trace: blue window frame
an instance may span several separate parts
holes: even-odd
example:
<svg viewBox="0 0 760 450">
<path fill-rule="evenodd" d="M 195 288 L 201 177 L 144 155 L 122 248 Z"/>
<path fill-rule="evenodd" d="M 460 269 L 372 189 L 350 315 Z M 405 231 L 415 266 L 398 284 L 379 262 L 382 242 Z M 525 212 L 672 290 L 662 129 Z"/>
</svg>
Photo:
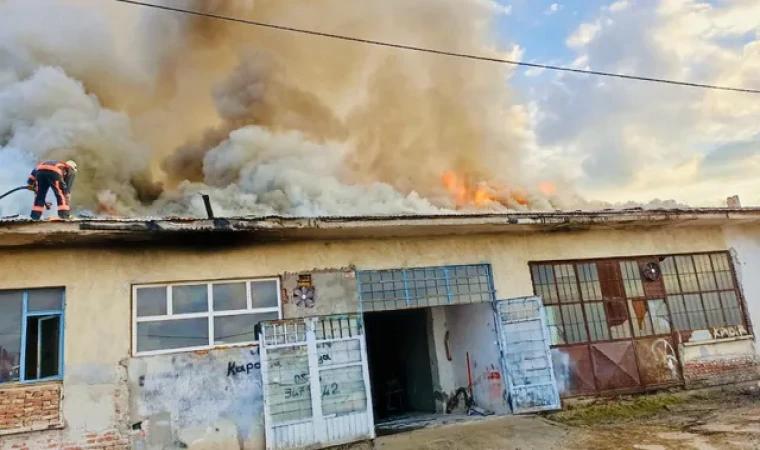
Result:
<svg viewBox="0 0 760 450">
<path fill-rule="evenodd" d="M 362 312 L 382 311 L 400 309 L 491 302 L 495 300 L 495 292 L 490 264 L 479 264 L 402 269 L 357 271 L 357 281 Z"/>
<path fill-rule="evenodd" d="M 0 384 L 9 383 L 29 383 L 58 380 L 62 379 L 63 372 L 65 291 L 62 287 L 41 289 L 0 291 Z"/>
</svg>

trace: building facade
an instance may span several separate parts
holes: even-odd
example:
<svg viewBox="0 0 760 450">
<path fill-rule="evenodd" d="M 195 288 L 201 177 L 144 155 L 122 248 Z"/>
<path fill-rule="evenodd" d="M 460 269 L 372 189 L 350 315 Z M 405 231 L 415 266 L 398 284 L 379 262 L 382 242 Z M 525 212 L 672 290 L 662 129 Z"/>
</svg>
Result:
<svg viewBox="0 0 760 450">
<path fill-rule="evenodd" d="M 612 212 L 418 218 L 80 221 L 42 223 L 0 222 L 0 244 L 5 252 L 0 273 L 0 448 L 189 449 L 231 448 L 256 449 L 335 444 L 374 438 L 374 424 L 405 414 L 447 414 L 475 404 L 481 411 L 507 414 L 559 407 L 561 397 L 640 392 L 665 386 L 698 387 L 760 378 L 752 321 L 760 314 L 760 282 L 753 275 L 760 266 L 760 210 L 722 210 L 669 212 Z"/>
</svg>

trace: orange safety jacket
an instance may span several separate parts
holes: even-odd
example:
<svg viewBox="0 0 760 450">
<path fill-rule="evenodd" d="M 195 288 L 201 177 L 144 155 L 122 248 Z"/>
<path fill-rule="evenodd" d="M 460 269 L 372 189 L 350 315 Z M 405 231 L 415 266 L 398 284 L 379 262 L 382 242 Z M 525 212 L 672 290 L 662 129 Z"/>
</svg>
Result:
<svg viewBox="0 0 760 450">
<path fill-rule="evenodd" d="M 70 195 L 73 185 L 75 177 L 75 172 L 67 165 L 62 161 L 56 161 L 48 160 L 40 163 L 30 174 L 27 181 L 28 186 L 36 186 L 38 171 L 46 171 L 53 172 L 59 175 L 63 184 L 62 188 L 65 195 Z"/>
</svg>

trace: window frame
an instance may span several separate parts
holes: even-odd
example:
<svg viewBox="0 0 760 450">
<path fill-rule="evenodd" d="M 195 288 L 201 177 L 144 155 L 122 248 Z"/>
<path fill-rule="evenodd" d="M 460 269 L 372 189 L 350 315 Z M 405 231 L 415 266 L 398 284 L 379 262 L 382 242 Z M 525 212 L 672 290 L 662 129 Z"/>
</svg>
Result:
<svg viewBox="0 0 760 450">
<path fill-rule="evenodd" d="M 551 344 L 551 347 L 563 347 L 666 336 L 676 333 L 692 332 L 698 329 L 679 330 L 670 307 L 669 296 L 698 295 L 706 321 L 708 311 L 701 296 L 718 293 L 718 300 L 722 307 L 722 293 L 733 292 L 736 296 L 742 326 L 747 330 L 748 335 L 754 337 L 747 315 L 747 305 L 736 272 L 736 268 L 731 253 L 726 250 L 656 255 L 637 255 L 612 257 L 559 260 L 529 261 L 528 263 L 534 295 L 539 295 L 537 286 L 543 286 L 535 275 L 535 271 L 542 267 L 551 266 L 553 270 L 560 265 L 573 265 L 578 283 L 579 302 L 567 302 L 563 304 L 581 304 L 587 331 L 587 337 L 585 341 Z M 590 326 L 584 305 L 596 302 L 596 300 L 585 300 L 578 268 L 585 264 L 596 264 L 598 272 L 598 263 L 613 263 L 619 267 L 621 278 L 619 282 L 629 322 L 630 337 L 601 340 L 593 340 L 589 331 Z M 650 296 L 644 287 L 643 297 L 628 297 L 626 286 L 626 274 L 620 264 L 632 262 L 640 266 L 641 260 L 656 259 L 662 264 L 666 257 L 671 259 L 675 271 L 674 280 L 680 292 L 669 292 L 665 277 L 665 273 L 663 269 L 663 295 L 659 297 Z M 639 336 L 632 327 L 629 302 L 644 300 L 649 308 L 649 302 L 655 300 L 664 301 L 669 321 L 670 333 L 659 333 L 653 328 L 654 334 L 647 334 Z M 716 289 L 684 292 L 676 259 L 680 257 L 688 257 L 696 268 L 695 257 L 707 256 L 709 260 L 713 279 L 716 284 Z M 731 278 L 733 288 L 728 290 L 717 285 L 719 272 L 728 272 Z M 728 270 L 719 270 L 713 260 L 714 255 L 727 258 Z M 556 273 L 553 282 L 545 288 L 558 291 Z M 544 306 L 560 306 L 564 303 L 558 300 L 548 304 L 542 299 Z M 728 313 L 721 308 L 721 313 L 724 321 L 728 321 Z M 563 315 L 560 312 L 561 321 L 560 326 L 564 331 L 566 327 Z M 708 323 L 704 329 L 711 328 Z M 697 268 L 694 275 L 697 280 Z"/>
<path fill-rule="evenodd" d="M 37 383 L 43 383 L 55 381 L 62 381 L 64 377 L 65 359 L 64 351 L 66 296 L 66 291 L 65 287 L 57 286 L 52 287 L 47 287 L 16 289 L 4 289 L 1 291 L 21 291 L 22 295 L 21 336 L 21 344 L 19 360 L 19 377 L 18 381 L 0 382 L 0 387 L 12 385 L 29 385 Z M 27 329 L 28 319 L 35 317 L 57 317 L 59 321 L 58 340 L 58 375 L 50 377 L 38 378 L 31 380 L 26 380 Z M 29 311 L 29 292 L 38 290 L 61 290 L 61 308 L 57 310 L 51 310 Z M 37 374 L 40 374 L 39 352 L 38 354 Z M 38 331 L 38 344 L 40 337 L 40 331 Z"/>
<path fill-rule="evenodd" d="M 282 284 L 280 277 L 263 277 L 261 278 L 244 278 L 186 281 L 149 283 L 132 283 L 131 288 L 131 355 L 137 357 L 181 353 L 225 348 L 255 346 L 259 345 L 259 340 L 242 342 L 214 344 L 214 318 L 219 317 L 240 316 L 270 313 L 276 312 L 280 321 L 283 317 Z M 200 318 L 207 319 L 208 325 L 209 341 L 208 345 L 139 352 L 137 345 L 138 338 L 137 327 L 138 323 L 147 322 L 165 322 Z M 206 284 L 208 308 L 205 312 L 173 314 L 172 302 L 172 288 L 179 286 L 196 286 Z M 245 283 L 246 289 L 246 309 L 214 311 L 213 285 L 233 284 L 235 283 Z M 148 288 L 166 288 L 166 314 L 161 315 L 143 316 L 137 316 L 137 290 Z M 277 302 L 277 307 L 257 308 L 252 308 L 252 293 L 251 282 L 276 282 Z"/>
<path fill-rule="evenodd" d="M 458 305 L 489 303 L 496 301 L 496 295 L 492 265 L 488 263 L 410 267 L 400 268 L 356 270 L 357 289 L 361 313 Z M 456 276 L 457 270 L 483 270 L 485 273 L 476 277 L 484 276 L 486 281 L 486 291 L 468 292 L 464 294 L 457 292 L 461 286 L 470 286 L 470 283 L 460 283 L 462 279 L 470 280 L 471 276 L 461 277 Z M 436 287 L 436 292 L 442 287 L 445 292 L 446 303 L 438 301 L 435 305 L 430 305 L 430 298 L 440 298 L 428 296 L 418 297 L 416 292 Z M 467 302 L 459 301 L 460 295 L 488 295 L 488 301 L 471 301 Z M 440 272 L 444 278 L 414 278 L 414 273 Z M 367 298 L 377 294 L 395 293 L 403 291 L 403 297 Z M 365 279 L 374 275 L 389 275 L 391 279 L 374 281 Z M 401 287 L 374 289 L 376 284 L 400 284 Z M 434 282 L 436 286 L 427 286 L 429 282 Z M 389 307 L 386 302 L 391 302 L 395 305 Z M 395 279 L 393 275 L 399 275 L 401 279 Z M 421 281 L 425 286 L 418 286 Z M 368 286 L 370 291 L 364 291 Z M 424 300 L 425 304 L 420 304 Z"/>
</svg>

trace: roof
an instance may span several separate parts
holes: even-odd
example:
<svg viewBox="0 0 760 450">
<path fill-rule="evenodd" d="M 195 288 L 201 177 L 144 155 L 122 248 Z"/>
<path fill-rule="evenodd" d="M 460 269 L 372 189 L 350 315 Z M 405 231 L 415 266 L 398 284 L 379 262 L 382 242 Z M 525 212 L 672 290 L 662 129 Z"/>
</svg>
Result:
<svg viewBox="0 0 760 450">
<path fill-rule="evenodd" d="M 67 245 L 124 242 L 159 242 L 163 245 L 176 241 L 188 242 L 189 238 L 203 236 L 206 243 L 209 239 L 258 241 L 319 240 L 478 234 L 575 231 L 601 229 L 638 229 L 672 227 L 741 225 L 760 223 L 760 208 L 691 208 L 693 209 L 655 210 L 632 209 L 627 210 L 527 212 L 515 212 L 495 214 L 470 214 L 340 217 L 289 217 L 279 216 L 200 219 L 185 217 L 79 218 L 67 221 L 46 221 L 36 222 L 21 218 L 7 218 L 0 221 L 0 247 L 22 246 L 34 244 Z"/>
</svg>

